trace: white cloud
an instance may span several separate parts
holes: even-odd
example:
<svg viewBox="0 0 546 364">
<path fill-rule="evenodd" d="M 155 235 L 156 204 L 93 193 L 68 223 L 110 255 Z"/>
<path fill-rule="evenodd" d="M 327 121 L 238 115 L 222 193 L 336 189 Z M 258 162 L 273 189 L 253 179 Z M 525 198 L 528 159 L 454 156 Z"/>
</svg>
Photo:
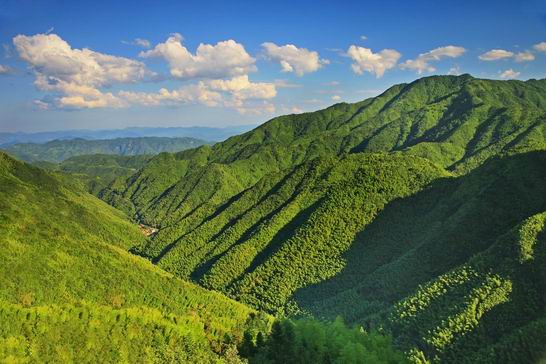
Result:
<svg viewBox="0 0 546 364">
<path fill-rule="evenodd" d="M 260 82 L 256 83 L 250 82 L 247 75 L 232 78 L 231 80 L 211 80 L 206 83 L 209 89 L 214 91 L 227 92 L 232 96 L 231 103 L 236 106 L 242 106 L 247 99 L 256 99 L 265 100 L 274 98 L 277 93 L 275 85 L 272 83 L 262 83 Z"/>
<path fill-rule="evenodd" d="M 526 62 L 535 60 L 535 56 L 529 51 L 523 51 L 525 52 L 520 52 L 518 53 L 514 56 L 517 63 L 518 62 Z"/>
<path fill-rule="evenodd" d="M 309 50 L 304 48 L 297 48 L 295 45 L 289 44 L 282 46 L 277 46 L 275 43 L 267 42 L 262 44 L 267 58 L 277 61 L 280 63 L 283 72 L 294 72 L 296 75 L 301 76 L 306 73 L 314 72 L 320 69 L 323 65 L 330 64 L 328 60 L 320 58 L 318 52 Z"/>
<path fill-rule="evenodd" d="M 449 45 L 450 46 L 441 47 L 437 48 L 425 53 L 420 54 L 416 59 L 412 60 L 408 60 L 401 64 L 400 67 L 402 69 L 406 69 L 415 70 L 418 74 L 422 74 L 424 72 L 433 72 L 437 69 L 429 63 L 433 62 L 438 61 L 445 58 L 455 58 L 459 57 L 464 54 L 466 50 L 462 47 L 455 46 Z"/>
<path fill-rule="evenodd" d="M 133 92 L 123 91 L 119 92 L 119 97 L 131 104 L 147 106 L 174 105 L 199 103 L 208 106 L 218 106 L 222 100 L 222 94 L 212 91 L 202 82 L 199 83 L 182 87 L 176 90 L 170 91 L 164 88 L 160 89 L 158 93 Z"/>
<path fill-rule="evenodd" d="M 450 68 L 447 73 L 449 75 L 460 75 L 461 73 L 459 66 L 455 66 L 455 67 Z"/>
<path fill-rule="evenodd" d="M 362 39 L 363 41 L 368 39 L 369 38 L 365 35 L 361 35 L 360 37 L 361 41 Z"/>
<path fill-rule="evenodd" d="M 33 103 L 35 107 L 41 110 L 46 110 L 50 108 L 50 104 L 41 100 L 33 100 Z"/>
<path fill-rule="evenodd" d="M 135 104 L 147 106 L 173 105 L 190 104 L 200 104 L 212 107 L 219 106 L 233 108 L 242 113 L 268 113 L 274 106 L 266 101 L 275 97 L 277 93 L 275 84 L 271 83 L 253 82 L 249 80 L 247 75 L 243 75 L 227 80 L 202 80 L 195 84 L 187 85 L 171 91 L 163 88 L 157 93 L 133 92 L 121 91 L 118 95 L 119 98 L 130 104 Z"/>
<path fill-rule="evenodd" d="M 11 73 L 12 71 L 12 69 L 10 67 L 3 65 L 0 64 L 0 75 L 7 74 Z"/>
<path fill-rule="evenodd" d="M 56 107 L 68 108 L 122 107 L 125 103 L 111 93 L 104 93 L 99 90 L 100 87 L 108 87 L 117 83 L 135 83 L 146 79 L 154 75 L 152 72 L 148 71 L 143 63 L 131 59 L 104 54 L 86 48 L 80 49 L 74 49 L 65 41 L 55 34 L 39 34 L 32 36 L 18 35 L 12 39 L 20 58 L 27 63 L 35 73 L 36 78 L 34 84 L 38 89 L 60 95 L 55 100 Z"/>
<path fill-rule="evenodd" d="M 506 70 L 500 74 L 500 77 L 504 79 L 510 79 L 517 78 L 520 74 L 521 73 L 513 70 L 514 69 L 509 69 L 507 70 Z"/>
<path fill-rule="evenodd" d="M 341 100 L 341 96 L 337 95 L 334 95 L 331 97 L 332 101 L 339 101 Z"/>
<path fill-rule="evenodd" d="M 194 54 L 181 44 L 183 39 L 180 34 L 176 33 L 170 36 L 164 43 L 157 44 L 152 50 L 140 52 L 140 56 L 144 58 L 157 57 L 164 58 L 168 63 L 170 68 L 170 72 L 173 77 L 186 79 L 197 78 L 209 78 L 213 79 L 244 75 L 256 70 L 255 63 L 255 59 L 248 54 L 242 45 L 233 40 L 219 41 L 216 45 L 200 44 Z"/>
<path fill-rule="evenodd" d="M 8 44 L 3 43 L 2 46 L 3 51 L 4 55 L 4 58 L 11 58 L 13 55 L 13 51 L 12 47 Z"/>
<path fill-rule="evenodd" d="M 546 52 L 546 42 L 541 42 L 539 43 L 534 45 L 533 48 L 538 51 L 542 52 Z"/>
<path fill-rule="evenodd" d="M 141 61 L 99 53 L 88 49 L 75 49 L 55 34 L 39 34 L 34 36 L 16 36 L 13 41 L 20 58 L 28 63 L 35 74 L 34 84 L 37 88 L 50 94 L 41 100 L 33 101 L 36 107 L 42 109 L 55 107 L 73 109 L 100 108 L 108 107 L 121 108 L 137 105 L 150 106 L 195 104 L 233 108 L 242 113 L 273 113 L 276 107 L 268 101 L 276 96 L 278 87 L 290 86 L 273 83 L 250 81 L 246 72 L 252 69 L 254 61 L 241 46 L 232 41 L 221 42 L 216 46 L 200 45 L 195 56 L 190 54 L 188 63 L 180 63 L 174 58 L 174 73 L 178 72 L 185 77 L 223 76 L 233 74 L 229 79 L 215 79 L 201 80 L 173 90 L 161 89 L 157 92 L 137 92 L 125 90 L 115 92 L 108 92 L 102 89 L 115 84 L 138 83 L 152 78 L 155 74 L 149 71 Z M 247 57 L 246 63 L 233 61 L 242 50 Z M 181 45 L 181 37 L 177 35 L 171 36 Z M 155 52 L 164 48 L 159 45 L 149 52 Z M 220 68 L 213 70 L 215 64 Z M 251 65 L 245 68 L 244 64 Z"/>
<path fill-rule="evenodd" d="M 80 49 L 74 49 L 65 41 L 55 34 L 38 34 L 33 36 L 17 35 L 13 40 L 16 49 L 21 59 L 25 61 L 39 74 L 47 77 L 48 82 L 54 83 L 60 81 L 82 85 L 87 85 L 95 87 L 108 86 L 114 83 L 128 83 L 140 81 L 151 75 L 142 62 L 136 61 L 131 59 L 103 54 L 86 48 Z"/>
<path fill-rule="evenodd" d="M 123 44 L 134 45 L 142 48 L 146 48 L 146 49 L 151 47 L 151 45 L 150 41 L 142 38 L 135 38 L 134 40 L 130 41 L 122 41 Z"/>
<path fill-rule="evenodd" d="M 369 72 L 376 75 L 377 79 L 383 76 L 385 71 L 395 67 L 401 55 L 399 52 L 393 49 L 384 49 L 377 53 L 373 53 L 371 49 L 357 46 L 352 44 L 347 51 L 347 55 L 355 62 L 351 64 L 351 66 L 354 72 L 358 74 L 362 74 L 365 72 Z"/>
<path fill-rule="evenodd" d="M 493 49 L 479 56 L 479 59 L 485 61 L 493 61 L 503 59 L 510 58 L 514 56 L 514 53 L 512 52 L 501 49 Z"/>
<path fill-rule="evenodd" d="M 274 81 L 275 86 L 279 88 L 300 88 L 304 86 L 302 84 L 290 82 L 286 80 L 282 79 L 278 79 Z"/>
</svg>

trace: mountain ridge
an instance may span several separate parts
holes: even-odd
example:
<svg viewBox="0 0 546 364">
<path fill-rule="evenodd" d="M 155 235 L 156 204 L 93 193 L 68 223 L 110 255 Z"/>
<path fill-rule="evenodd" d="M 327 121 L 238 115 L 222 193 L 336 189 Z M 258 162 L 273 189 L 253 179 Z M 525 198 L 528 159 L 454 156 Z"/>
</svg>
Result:
<svg viewBox="0 0 546 364">
<path fill-rule="evenodd" d="M 392 87 L 379 96 L 353 104 L 340 103 L 316 112 L 277 117 L 249 132 L 214 145 L 155 157 L 126 181 L 118 180 L 100 193 L 102 198 L 160 231 L 149 241 L 132 250 L 176 275 L 187 278 L 268 312 L 305 313 L 330 319 L 340 314 L 347 320 L 373 328 L 383 327 L 394 334 L 396 342 L 417 359 L 457 361 L 473 349 L 466 335 L 473 335 L 488 348 L 497 348 L 498 340 L 513 340 L 522 322 L 508 321 L 497 337 L 492 324 L 477 333 L 481 322 L 507 313 L 498 307 L 514 298 L 510 313 L 516 315 L 519 308 L 531 313 L 524 322 L 539 326 L 544 302 L 528 308 L 517 292 L 536 289 L 522 284 L 520 278 L 507 276 L 500 270 L 449 275 L 472 261 L 473 254 L 481 254 L 511 228 L 546 210 L 544 184 L 544 151 L 546 147 L 546 80 L 512 81 L 481 80 L 467 75 L 428 77 Z M 427 287 L 436 287 L 450 278 L 460 283 L 458 299 L 449 300 L 452 290 L 433 296 L 432 313 L 425 310 L 413 329 L 404 322 L 405 311 L 398 311 L 398 323 L 389 321 L 389 313 L 412 297 L 427 297 Z M 452 320 L 468 320 L 472 311 L 472 301 L 480 307 L 469 329 L 443 324 Z M 512 258 L 508 264 L 523 278 L 527 269 Z M 534 348 L 524 358 L 536 357 Z M 372 242 L 383 241 L 386 250 Z M 367 262 L 364 268 L 353 262 Z"/>
</svg>

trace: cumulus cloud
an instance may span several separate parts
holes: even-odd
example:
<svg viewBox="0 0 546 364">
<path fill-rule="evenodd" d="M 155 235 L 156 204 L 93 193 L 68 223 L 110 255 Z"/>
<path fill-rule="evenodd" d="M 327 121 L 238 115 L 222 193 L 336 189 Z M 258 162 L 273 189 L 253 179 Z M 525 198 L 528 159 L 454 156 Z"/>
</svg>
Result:
<svg viewBox="0 0 546 364">
<path fill-rule="evenodd" d="M 182 44 L 183 38 L 180 34 L 174 33 L 163 43 L 157 44 L 153 49 L 141 52 L 139 55 L 144 58 L 159 57 L 165 59 L 169 65 L 171 75 L 176 78 L 186 79 L 197 78 L 211 78 L 209 79 L 232 77 L 243 75 L 256 70 L 255 59 L 248 54 L 243 46 L 233 40 L 221 41 L 215 45 L 205 44 L 200 44 L 194 55 Z"/>
<path fill-rule="evenodd" d="M 266 57 L 279 62 L 283 72 L 294 72 L 297 76 L 302 76 L 306 73 L 314 72 L 318 70 L 323 66 L 330 63 L 325 59 L 321 59 L 316 51 L 310 51 L 304 48 L 299 48 L 294 45 L 290 44 L 279 46 L 274 43 L 267 42 L 262 44 Z"/>
<path fill-rule="evenodd" d="M 500 74 L 500 77 L 504 79 L 510 79 L 517 78 L 520 74 L 520 72 L 518 72 L 512 69 L 507 69 L 509 70 L 506 70 Z"/>
<path fill-rule="evenodd" d="M 412 60 L 408 60 L 401 64 L 399 68 L 406 69 L 415 70 L 418 74 L 422 74 L 424 72 L 433 72 L 437 69 L 429 63 L 433 62 L 438 61 L 445 58 L 455 58 L 459 57 L 464 54 L 466 50 L 462 47 L 450 45 L 449 46 L 441 47 L 437 48 L 425 53 L 420 54 L 416 59 Z"/>
<path fill-rule="evenodd" d="M 63 108 L 86 108 L 109 107 L 123 107 L 125 103 L 111 93 L 104 93 L 98 89 L 120 83 L 133 83 L 141 81 L 153 76 L 152 72 L 148 71 L 143 63 L 131 59 L 104 54 L 86 48 L 80 49 L 74 49 L 65 41 L 55 34 L 39 34 L 32 36 L 18 35 L 12 39 L 21 60 L 28 63 L 30 68 L 34 71 L 36 78 L 34 84 L 38 89 L 60 95 L 55 100 L 57 106 Z"/>
<path fill-rule="evenodd" d="M 542 52 L 546 52 L 546 42 L 541 42 L 539 43 L 534 45 L 533 48 L 538 51 Z"/>
<path fill-rule="evenodd" d="M 271 99 L 275 97 L 277 93 L 275 85 L 276 84 L 270 83 L 255 82 L 257 83 L 250 82 L 247 75 L 240 76 L 227 80 L 211 80 L 206 83 L 210 90 L 227 92 L 231 94 L 234 100 L 259 99 Z"/>
<path fill-rule="evenodd" d="M 181 44 L 182 36 L 174 35 L 166 42 L 145 53 L 144 57 L 162 55 L 172 61 L 171 73 L 181 77 L 201 77 L 205 78 L 172 90 L 162 88 L 157 92 L 137 92 L 124 90 L 113 93 L 104 89 L 116 84 L 135 83 L 153 79 L 156 75 L 147 69 L 142 62 L 126 58 L 104 54 L 88 49 L 74 49 L 65 41 L 55 34 L 40 34 L 32 36 L 18 35 L 12 40 L 21 59 L 27 62 L 35 74 L 35 87 L 48 93 L 43 99 L 34 101 L 34 105 L 40 109 L 56 108 L 81 109 L 102 108 L 106 107 L 121 108 L 136 105 L 148 106 L 198 104 L 212 107 L 219 106 L 233 108 L 242 113 L 251 113 L 274 112 L 274 105 L 268 102 L 277 95 L 277 85 L 273 83 L 249 81 L 247 72 L 253 68 L 254 59 L 249 56 L 240 45 L 232 41 L 220 42 L 216 46 L 200 45 L 195 55 L 190 54 Z M 176 57 L 182 53 L 183 61 Z M 208 80 L 205 76 L 217 78 Z"/>
<path fill-rule="evenodd" d="M 514 57 L 517 63 L 518 62 L 526 62 L 535 60 L 535 56 L 529 51 L 523 51 L 525 52 L 520 52 L 515 55 Z"/>
<path fill-rule="evenodd" d="M 151 47 L 151 45 L 150 41 L 142 38 L 136 38 L 131 41 L 122 41 L 123 44 L 134 45 L 142 48 L 146 48 L 146 49 Z"/>
<path fill-rule="evenodd" d="M 332 101 L 339 101 L 341 100 L 341 96 L 337 95 L 334 95 L 331 97 Z"/>
<path fill-rule="evenodd" d="M 457 75 L 455 76 L 461 75 L 460 67 L 459 66 L 455 66 L 455 67 L 450 68 L 447 73 L 449 75 Z"/>
<path fill-rule="evenodd" d="M 146 106 L 175 105 L 184 104 L 192 104 L 197 103 L 209 106 L 218 106 L 222 100 L 222 95 L 207 88 L 203 81 L 197 84 L 184 86 L 176 90 L 172 90 L 170 91 L 164 88 L 160 89 L 158 93 L 154 93 L 119 91 L 119 97 L 128 103 Z"/>
<path fill-rule="evenodd" d="M 514 56 L 514 53 L 506 50 L 500 49 L 493 49 L 479 56 L 479 59 L 485 61 L 493 61 L 503 59 L 510 58 Z"/>
<path fill-rule="evenodd" d="M 385 71 L 395 67 L 401 55 L 399 52 L 393 49 L 384 49 L 377 53 L 373 53 L 371 49 L 357 46 L 352 44 L 348 49 L 347 54 L 353 61 L 351 65 L 353 71 L 358 74 L 363 74 L 365 71 L 376 75 L 377 78 L 383 77 Z"/>
</svg>

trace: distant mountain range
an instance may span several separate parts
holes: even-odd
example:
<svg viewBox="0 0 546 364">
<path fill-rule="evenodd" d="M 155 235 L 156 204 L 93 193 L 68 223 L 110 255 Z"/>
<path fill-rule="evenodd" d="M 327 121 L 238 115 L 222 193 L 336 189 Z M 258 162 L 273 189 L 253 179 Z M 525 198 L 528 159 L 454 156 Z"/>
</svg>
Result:
<svg viewBox="0 0 546 364">
<path fill-rule="evenodd" d="M 91 130 L 74 130 L 54 131 L 30 133 L 16 132 L 12 133 L 4 132 L 0 132 L 0 146 L 8 144 L 23 143 L 43 143 L 54 140 L 59 140 L 81 138 L 90 140 L 101 139 L 107 139 L 135 137 L 189 137 L 214 142 L 224 140 L 231 136 L 245 132 L 255 127 L 254 125 L 242 125 L 240 126 L 230 126 L 221 128 L 211 127 L 201 127 L 197 126 L 189 127 L 133 127 L 121 129 Z"/>
<path fill-rule="evenodd" d="M 22 160 L 32 162 L 36 161 L 57 162 L 61 162 L 72 157 L 84 155 L 99 154 L 107 154 L 123 156 L 148 155 L 152 155 L 164 152 L 176 152 L 200 146 L 208 142 L 198 139 L 186 137 L 177 138 L 161 137 L 137 137 L 135 138 L 120 138 L 100 140 L 87 140 L 83 139 L 57 140 L 52 141 L 41 144 L 35 143 L 23 143 L 7 145 L 2 148 L 10 154 Z"/>
</svg>

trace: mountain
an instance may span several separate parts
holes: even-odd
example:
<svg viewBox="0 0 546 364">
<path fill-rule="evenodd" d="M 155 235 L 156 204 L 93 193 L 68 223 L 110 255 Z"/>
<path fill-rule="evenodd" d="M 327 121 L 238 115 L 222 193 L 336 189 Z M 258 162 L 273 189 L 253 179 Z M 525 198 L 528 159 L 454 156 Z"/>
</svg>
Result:
<svg viewBox="0 0 546 364">
<path fill-rule="evenodd" d="M 146 261 L 127 252 L 131 246 L 146 239 L 139 228 L 118 211 L 63 179 L 0 153 L 0 258 L 2 262 L 0 266 L 0 356 L 9 361 L 90 361 L 115 362 L 195 360 L 208 362 L 219 359 L 228 344 L 227 337 L 242 337 L 243 330 L 255 324 L 267 325 L 269 318 L 223 296 L 175 278 Z"/>
<path fill-rule="evenodd" d="M 545 307 L 543 214 L 546 210 L 546 80 L 512 81 L 482 80 L 466 75 L 426 77 L 409 84 L 396 85 L 377 97 L 354 104 L 338 104 L 322 111 L 278 117 L 251 131 L 211 146 L 205 146 L 173 154 L 166 153 L 156 156 L 130 178 L 116 180 L 99 194 L 103 199 L 159 231 L 133 250 L 169 272 L 225 293 L 252 306 L 274 313 L 304 314 L 331 319 L 339 314 L 350 322 L 392 333 L 396 344 L 408 352 L 415 362 L 426 358 L 433 361 L 528 362 L 538 359 L 546 346 L 546 338 L 538 333 L 544 327 Z M 521 260 L 522 250 L 528 258 Z"/>
<path fill-rule="evenodd" d="M 175 277 L 147 261 L 130 253 L 133 245 L 140 245 L 147 240 L 143 231 L 122 213 L 82 190 L 71 175 L 54 174 L 16 160 L 0 152 L 0 274 L 0 357 L 3 362 L 64 362 L 243 363 L 242 356 L 254 363 L 285 363 L 287 358 L 301 360 L 313 357 L 316 363 L 345 362 L 350 359 L 354 362 L 402 363 L 406 361 L 402 353 L 393 349 L 391 338 L 383 334 L 367 333 L 360 329 L 348 327 L 339 319 L 328 323 L 308 319 L 275 321 L 272 317 L 221 295 Z M 323 341 L 325 335 L 337 340 Z"/>
<path fill-rule="evenodd" d="M 186 137 L 211 141 L 222 141 L 231 136 L 245 132 L 255 127 L 251 125 L 242 125 L 240 126 L 231 126 L 219 128 L 211 127 L 200 127 L 196 126 L 190 127 L 133 127 L 122 129 L 90 130 L 68 130 L 30 133 L 16 132 L 12 133 L 6 132 L 0 132 L 0 146 L 5 147 L 8 145 L 22 143 L 44 143 L 55 140 L 60 140 L 75 139 L 79 138 L 89 140 L 105 139 L 128 138 L 153 137 L 166 137 L 177 138 Z"/>
<path fill-rule="evenodd" d="M 31 161 L 61 162 L 69 158 L 76 156 L 94 154 L 111 154 L 125 156 L 157 154 L 163 152 L 174 152 L 197 147 L 206 143 L 205 141 L 192 138 L 143 137 L 141 138 L 123 138 L 100 140 L 73 139 L 69 140 L 56 140 L 48 142 L 44 144 L 26 143 L 9 145 L 3 149 L 9 153 L 22 160 Z"/>
</svg>

